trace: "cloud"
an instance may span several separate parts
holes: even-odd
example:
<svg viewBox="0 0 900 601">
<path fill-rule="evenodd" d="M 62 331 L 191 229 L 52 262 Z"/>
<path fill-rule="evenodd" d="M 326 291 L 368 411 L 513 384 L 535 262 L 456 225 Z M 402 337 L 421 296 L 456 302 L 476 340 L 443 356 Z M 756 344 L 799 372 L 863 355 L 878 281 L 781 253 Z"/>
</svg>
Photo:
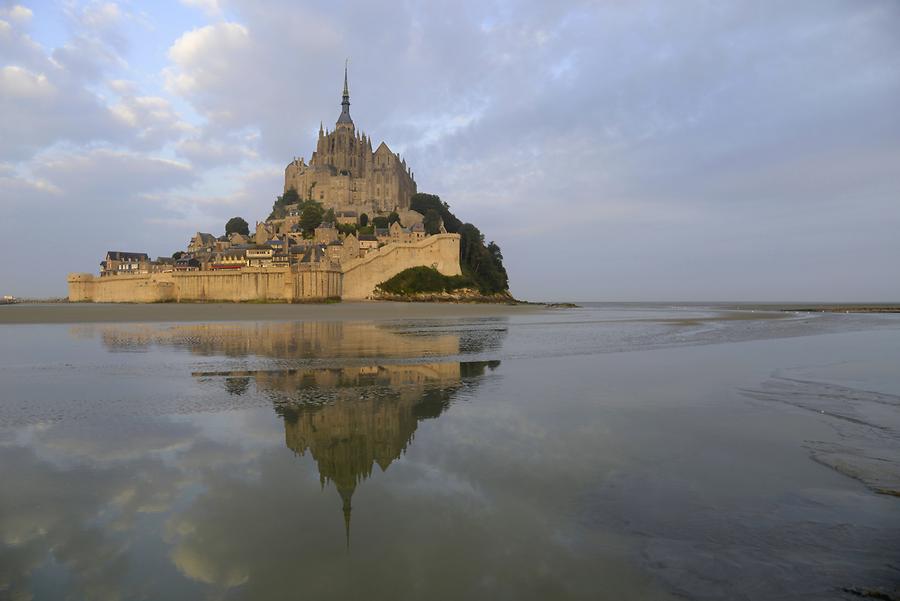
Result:
<svg viewBox="0 0 900 601">
<path fill-rule="evenodd" d="M 143 220 L 176 214 L 164 204 L 165 195 L 172 191 L 186 189 L 196 183 L 198 174 L 188 165 L 177 161 L 135 153 L 101 148 L 89 151 L 63 150 L 44 153 L 31 162 L 27 171 L 18 170 L 0 177 L 0 195 L 4 220 L 0 228 L 4 246 L 18 248 L 34 235 L 39 221 L 42 243 L 30 246 L 28 263 L 9 263 L 0 268 L 0 282 L 28 282 L 38 293 L 47 295 L 63 293 L 66 273 L 75 270 L 92 271 L 107 249 L 156 249 L 157 253 L 170 254 L 166 249 L 182 247 L 184 234 L 169 232 L 165 235 L 146 229 Z M 59 260 L 64 247 L 65 261 Z"/>
<path fill-rule="evenodd" d="M 126 87 L 121 80 L 112 80 L 109 87 L 121 96 L 116 102 L 96 86 L 103 83 L 108 72 L 126 64 L 115 45 L 91 32 L 113 27 L 119 13 L 105 4 L 91 11 L 79 13 L 77 22 L 82 24 L 82 30 L 63 45 L 48 52 L 25 33 L 4 21 L 0 21 L 0 38 L 7 64 L 0 66 L 0 160 L 22 161 L 57 143 L 86 144 L 103 142 L 149 149 L 157 149 L 189 132 L 190 128 L 176 113 L 168 99 L 139 93 L 137 89 Z"/>
<path fill-rule="evenodd" d="M 34 15 L 30 8 L 20 5 L 14 5 L 11 7 L 0 7 L 0 17 L 18 25 L 24 25 L 29 23 Z"/>
<path fill-rule="evenodd" d="M 258 159 L 258 154 L 254 151 L 255 141 L 254 136 L 228 136 L 216 139 L 201 135 L 196 137 L 182 139 L 176 146 L 176 152 L 193 164 L 204 167 L 222 166 L 242 163 L 249 160 Z"/>
<path fill-rule="evenodd" d="M 349 55 L 352 113 L 359 128 L 404 154 L 422 190 L 440 194 L 464 220 L 473 222 L 503 246 L 515 294 L 527 297 L 545 293 L 547 274 L 552 271 L 558 295 L 585 298 L 720 298 L 739 290 L 759 298 L 846 298 L 837 269 L 850 255 L 872 267 L 853 281 L 855 296 L 898 295 L 900 290 L 873 274 L 890 268 L 883 259 L 900 251 L 887 233 L 900 219 L 890 200 L 900 194 L 900 181 L 891 166 L 900 151 L 900 75 L 898 71 L 900 11 L 895 2 L 800 2 L 777 7 L 750 2 L 686 8 L 665 3 L 523 2 L 517 4 L 461 2 L 376 6 L 354 4 L 186 0 L 193 16 L 172 36 L 134 42 L 128 5 L 74 4 L 66 12 L 72 35 L 50 51 L 24 33 L 30 18 L 0 14 L 0 48 L 9 56 L 0 85 L 0 158 L 33 177 L 46 151 L 59 144 L 87 148 L 101 146 L 188 162 L 198 178 L 191 190 L 149 192 L 162 213 L 147 216 L 160 231 L 211 227 L 213 201 L 248 203 L 242 212 L 249 221 L 263 217 L 281 186 L 278 177 L 255 179 L 254 172 L 276 173 L 294 156 L 310 156 L 320 120 L 329 126 L 338 114 L 343 59 Z M 818 279 L 794 286 L 789 271 L 814 265 Z M 783 261 L 753 264 L 758 255 L 776 251 Z M 166 9 L 158 8 L 145 18 L 168 23 Z M 548 241 L 567 241 L 553 254 L 541 249 Z M 850 222 L 874 235 L 862 236 L 846 228 Z M 158 70 L 142 73 L 133 65 L 150 63 Z M 760 248 L 759 230 L 770 234 Z"/>
</svg>

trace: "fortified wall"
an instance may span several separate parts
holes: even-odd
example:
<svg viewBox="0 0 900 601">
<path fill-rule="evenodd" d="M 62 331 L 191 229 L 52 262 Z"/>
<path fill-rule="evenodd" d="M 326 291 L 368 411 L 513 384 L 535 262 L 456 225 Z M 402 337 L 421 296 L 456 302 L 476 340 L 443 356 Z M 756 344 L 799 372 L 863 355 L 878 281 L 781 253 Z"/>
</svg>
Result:
<svg viewBox="0 0 900 601">
<path fill-rule="evenodd" d="M 370 253 L 363 257 L 349 262 L 343 266 L 343 284 L 341 297 L 350 300 L 358 300 L 368 298 L 373 292 L 376 286 L 408 268 L 420 266 L 430 266 L 447 276 L 462 275 L 459 260 L 460 236 L 457 234 L 436 234 L 413 243 L 389 244 L 380 248 L 378 252 Z"/>
<path fill-rule="evenodd" d="M 377 285 L 406 269 L 419 266 L 432 266 L 445 275 L 461 275 L 459 260 L 459 234 L 437 234 L 415 242 L 388 244 L 362 258 L 348 262 L 340 268 L 320 266 L 308 268 L 304 266 L 245 268 L 235 271 L 208 271 L 174 272 L 134 275 L 96 276 L 84 273 L 73 273 L 68 276 L 69 301 L 73 302 L 140 303 L 173 302 L 246 302 L 255 301 L 300 302 L 336 298 L 359 300 L 370 297 Z"/>
</svg>

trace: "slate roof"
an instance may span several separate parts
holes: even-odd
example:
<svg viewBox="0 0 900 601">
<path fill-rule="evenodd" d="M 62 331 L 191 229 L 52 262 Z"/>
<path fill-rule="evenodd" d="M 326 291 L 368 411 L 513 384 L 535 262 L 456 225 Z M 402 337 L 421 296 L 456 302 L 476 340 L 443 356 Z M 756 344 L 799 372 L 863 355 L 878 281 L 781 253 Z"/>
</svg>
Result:
<svg viewBox="0 0 900 601">
<path fill-rule="evenodd" d="M 200 238 L 201 243 L 206 244 L 212 244 L 216 241 L 215 237 L 211 234 L 207 233 L 197 232 L 196 237 Z"/>
<path fill-rule="evenodd" d="M 149 257 L 147 253 L 128 252 L 120 251 L 107 251 L 107 260 L 114 261 L 125 261 L 142 260 L 149 261 Z"/>
<path fill-rule="evenodd" d="M 317 245 L 311 247 L 305 252 L 303 257 L 301 258 L 300 263 L 317 263 L 323 261 L 325 258 L 325 254 L 321 246 Z"/>
</svg>

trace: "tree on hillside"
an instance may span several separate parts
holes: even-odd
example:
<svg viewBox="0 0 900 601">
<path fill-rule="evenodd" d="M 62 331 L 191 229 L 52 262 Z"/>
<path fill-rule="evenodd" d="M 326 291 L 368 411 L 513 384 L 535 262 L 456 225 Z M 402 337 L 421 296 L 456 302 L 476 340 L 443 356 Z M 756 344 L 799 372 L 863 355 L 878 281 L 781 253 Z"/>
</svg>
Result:
<svg viewBox="0 0 900 601">
<path fill-rule="evenodd" d="M 380 228 L 384 229 L 389 227 L 388 218 L 383 216 L 377 216 L 372 219 L 372 222 L 375 228 Z"/>
<path fill-rule="evenodd" d="M 304 234 L 309 235 L 313 233 L 313 230 L 321 224 L 325 212 L 321 204 L 315 201 L 308 200 L 303 203 L 301 207 L 300 220 L 299 224 Z"/>
<path fill-rule="evenodd" d="M 172 254 L 172 258 L 177 261 L 179 259 L 185 254 L 183 251 L 177 251 Z"/>
<path fill-rule="evenodd" d="M 367 214 L 366 213 L 362 213 L 359 217 L 359 226 L 361 227 L 365 227 L 367 226 L 369 222 L 369 218 Z"/>
<path fill-rule="evenodd" d="M 246 220 L 240 217 L 233 217 L 225 224 L 225 236 L 229 235 L 233 233 L 238 233 L 246 236 L 249 235 L 249 226 Z"/>
<path fill-rule="evenodd" d="M 325 213 L 323 218 L 323 222 L 335 223 L 336 219 L 335 213 L 333 208 L 329 208 Z"/>
<path fill-rule="evenodd" d="M 267 219 L 268 220 L 285 218 L 284 217 L 286 213 L 285 206 L 300 203 L 300 197 L 295 188 L 290 188 L 282 195 L 277 197 L 270 214 Z"/>
<path fill-rule="evenodd" d="M 461 226 L 458 233 L 461 235 L 460 246 L 461 261 L 464 266 L 464 270 L 472 273 L 477 281 L 482 292 L 487 293 L 501 292 L 508 289 L 508 276 L 502 262 L 502 254 L 499 246 L 494 241 L 485 247 L 483 235 L 474 224 L 466 223 Z"/>
<path fill-rule="evenodd" d="M 335 225 L 336 229 L 345 236 L 351 234 L 357 234 L 357 224 L 339 224 L 341 223 Z"/>
<path fill-rule="evenodd" d="M 400 218 L 398 212 L 394 211 L 389 214 L 388 218 L 388 225 L 390 225 L 396 222 L 400 222 Z"/>
<path fill-rule="evenodd" d="M 441 201 L 440 196 L 424 193 L 416 193 L 411 200 L 411 209 L 425 215 L 429 209 L 433 209 L 438 212 L 442 219 L 446 230 L 451 233 L 458 233 L 463 224 L 450 210 L 448 203 Z"/>
<path fill-rule="evenodd" d="M 423 225 L 427 235 L 433 235 L 440 232 L 441 218 L 439 213 L 434 208 L 429 208 L 424 215 Z"/>
</svg>

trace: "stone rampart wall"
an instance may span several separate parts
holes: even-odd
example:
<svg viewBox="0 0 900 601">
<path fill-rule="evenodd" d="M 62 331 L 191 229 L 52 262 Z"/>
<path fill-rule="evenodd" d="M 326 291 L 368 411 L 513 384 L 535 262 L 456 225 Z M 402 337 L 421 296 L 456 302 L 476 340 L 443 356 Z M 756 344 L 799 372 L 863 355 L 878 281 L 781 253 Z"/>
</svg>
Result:
<svg viewBox="0 0 900 601">
<path fill-rule="evenodd" d="M 129 275 L 99 277 L 89 274 L 71 274 L 68 279 L 70 301 L 115 302 L 129 302 L 150 303 L 171 301 L 175 299 L 174 285 L 171 274 Z"/>
<path fill-rule="evenodd" d="M 364 257 L 347 263 L 342 270 L 332 267 L 307 267 L 247 268 L 231 271 L 201 271 L 101 277 L 83 273 L 70 274 L 68 278 L 69 300 L 75 302 L 135 302 L 139 303 L 212 301 L 225 302 L 273 301 L 293 302 L 340 298 L 358 300 L 370 297 L 377 285 L 404 270 L 415 266 L 432 266 L 445 275 L 461 275 L 459 260 L 459 234 L 440 234 L 410 243 L 393 243 L 371 252 Z"/>
<path fill-rule="evenodd" d="M 100 277 L 89 274 L 70 274 L 68 281 L 70 302 L 133 302 L 142 303 L 175 301 L 180 302 L 215 301 L 224 302 L 271 301 L 289 302 L 340 297 L 341 273 L 336 269 L 326 269 L 293 271 L 289 268 L 253 269 L 246 268 L 239 271 L 217 271 L 183 272 L 128 276 L 114 276 Z"/>
<path fill-rule="evenodd" d="M 350 300 L 364 299 L 371 296 L 376 286 L 406 269 L 419 266 L 432 266 L 445 275 L 460 275 L 459 251 L 460 239 L 459 234 L 437 234 L 412 243 L 397 243 L 386 245 L 360 259 L 346 264 L 343 269 L 342 298 Z"/>
</svg>

